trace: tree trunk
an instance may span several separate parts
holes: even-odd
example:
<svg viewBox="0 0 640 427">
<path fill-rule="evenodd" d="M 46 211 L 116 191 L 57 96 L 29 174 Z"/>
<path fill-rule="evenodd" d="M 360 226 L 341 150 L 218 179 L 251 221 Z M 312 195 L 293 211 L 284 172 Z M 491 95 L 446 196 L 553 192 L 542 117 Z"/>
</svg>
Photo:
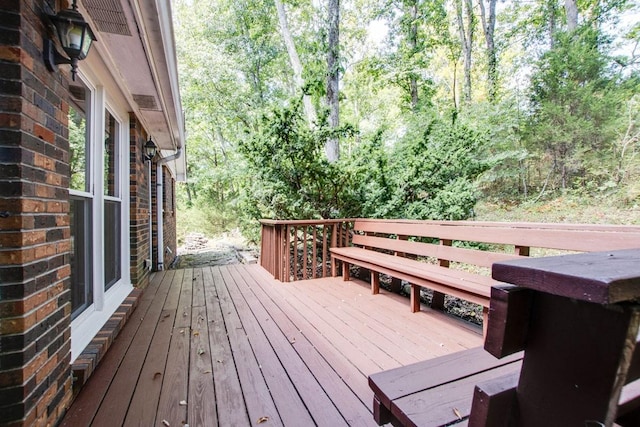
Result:
<svg viewBox="0 0 640 427">
<path fill-rule="evenodd" d="M 495 12 L 497 0 L 489 0 L 489 13 L 487 18 L 484 4 L 484 0 L 478 0 L 481 12 L 482 25 L 483 27 L 485 37 L 487 52 L 487 71 L 488 93 L 488 100 L 492 103 L 496 100 L 497 94 L 497 59 L 495 47 L 495 42 L 494 38 L 495 30 L 496 13 Z"/>
<path fill-rule="evenodd" d="M 547 5 L 548 3 L 548 25 L 549 31 L 550 49 L 553 49 L 555 44 L 556 20 L 556 9 L 555 0 L 548 0 Z"/>
<path fill-rule="evenodd" d="M 339 0 L 328 0 L 329 27 L 328 36 L 328 48 L 327 63 L 328 67 L 327 80 L 327 103 L 329 107 L 329 125 L 332 130 L 337 130 L 339 126 L 339 27 L 339 9 L 340 5 Z M 325 151 L 328 161 L 332 163 L 339 159 L 339 142 L 336 135 L 331 135 L 327 140 L 325 146 Z"/>
<path fill-rule="evenodd" d="M 576 0 L 565 0 L 565 9 L 567 21 L 567 30 L 572 31 L 577 28 L 578 20 L 578 10 Z"/>
<path fill-rule="evenodd" d="M 417 52 L 418 46 L 418 24 L 417 20 L 418 10 L 418 2 L 414 1 L 410 8 L 411 22 L 409 28 L 409 35 L 408 39 L 410 48 L 412 58 Z M 419 101 L 418 86 L 416 74 L 412 70 L 410 73 L 410 84 L 411 106 L 413 111 L 416 111 L 418 106 Z"/>
<path fill-rule="evenodd" d="M 275 0 L 275 4 L 277 10 L 280 28 L 282 35 L 289 57 L 294 74 L 294 82 L 296 86 L 296 89 L 302 91 L 304 83 L 302 76 L 302 65 L 300 60 L 291 34 L 289 28 L 284 6 L 281 0 Z M 309 94 L 303 94 L 303 104 L 307 120 L 310 126 L 313 126 L 317 119 L 317 115 Z"/>
<path fill-rule="evenodd" d="M 472 49 L 473 36 L 475 23 L 475 18 L 473 14 L 473 8 L 471 0 L 464 0 L 465 12 L 463 18 L 463 7 L 462 0 L 456 0 L 456 12 L 459 30 L 460 41 L 462 48 L 464 60 L 464 73 L 463 96 L 466 103 L 470 102 L 471 98 L 471 71 Z M 466 19 L 466 27 L 465 24 L 465 17 Z"/>
</svg>

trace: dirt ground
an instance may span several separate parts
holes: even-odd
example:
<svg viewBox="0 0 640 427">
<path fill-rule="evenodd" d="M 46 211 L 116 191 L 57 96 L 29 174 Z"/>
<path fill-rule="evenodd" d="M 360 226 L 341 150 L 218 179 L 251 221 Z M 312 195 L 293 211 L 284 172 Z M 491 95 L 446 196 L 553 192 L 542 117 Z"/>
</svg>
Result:
<svg viewBox="0 0 640 427">
<path fill-rule="evenodd" d="M 178 248 L 178 259 L 172 268 L 188 268 L 235 264 L 243 262 L 248 263 L 252 263 L 257 261 L 257 252 L 252 248 L 248 247 L 242 237 L 233 233 L 221 235 L 211 238 L 198 233 L 192 233 L 186 236 L 184 245 Z"/>
</svg>

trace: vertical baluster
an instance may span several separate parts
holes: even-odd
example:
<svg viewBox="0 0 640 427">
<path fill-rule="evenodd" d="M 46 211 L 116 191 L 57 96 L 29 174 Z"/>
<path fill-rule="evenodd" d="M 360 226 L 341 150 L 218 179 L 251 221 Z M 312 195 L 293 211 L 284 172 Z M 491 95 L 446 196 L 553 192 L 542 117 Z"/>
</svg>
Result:
<svg viewBox="0 0 640 427">
<path fill-rule="evenodd" d="M 329 225 L 327 224 L 323 224 L 322 229 L 323 242 L 322 249 L 322 276 L 323 278 L 328 276 L 327 267 L 327 258 L 328 254 L 327 241 L 327 232 Z"/>
<path fill-rule="evenodd" d="M 314 280 L 317 276 L 317 271 L 316 273 L 317 267 L 317 226 L 314 225 L 312 229 L 312 263 L 312 277 Z"/>
<path fill-rule="evenodd" d="M 292 281 L 296 281 L 297 280 L 298 268 L 299 263 L 298 262 L 298 227 L 294 225 L 293 230 L 294 234 L 293 235 L 293 264 Z"/>
<path fill-rule="evenodd" d="M 303 280 L 309 279 L 308 278 L 308 270 L 307 272 L 308 262 L 307 258 L 308 252 L 308 244 L 307 240 L 308 234 L 308 225 L 307 227 L 306 225 L 302 227 L 303 234 L 302 235 L 303 244 L 302 253 L 303 261 L 302 266 L 303 270 L 302 275 Z"/>
<path fill-rule="evenodd" d="M 331 247 L 336 247 L 338 242 L 338 236 L 337 223 L 333 223 L 332 225 L 331 240 Z M 337 272 L 336 261 L 332 256 L 331 259 L 331 273 L 333 277 L 337 276 Z"/>
</svg>

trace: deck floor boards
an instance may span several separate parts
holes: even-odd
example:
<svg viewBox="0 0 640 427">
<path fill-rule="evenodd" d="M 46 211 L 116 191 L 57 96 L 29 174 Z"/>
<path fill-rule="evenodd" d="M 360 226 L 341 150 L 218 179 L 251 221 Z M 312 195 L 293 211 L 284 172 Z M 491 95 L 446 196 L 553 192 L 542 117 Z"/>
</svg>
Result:
<svg viewBox="0 0 640 427">
<path fill-rule="evenodd" d="M 358 281 L 343 282 L 341 278 L 318 279 L 289 283 L 276 282 L 258 265 L 236 265 L 167 271 L 155 274 L 137 309 L 68 411 L 62 426 L 93 425 L 219 426 L 286 425 L 375 426 L 371 411 L 373 394 L 367 384 L 367 374 L 481 345 L 481 329 L 427 308 L 419 313 L 410 313 L 408 299 L 392 294 L 371 295 L 368 284 Z"/>
</svg>

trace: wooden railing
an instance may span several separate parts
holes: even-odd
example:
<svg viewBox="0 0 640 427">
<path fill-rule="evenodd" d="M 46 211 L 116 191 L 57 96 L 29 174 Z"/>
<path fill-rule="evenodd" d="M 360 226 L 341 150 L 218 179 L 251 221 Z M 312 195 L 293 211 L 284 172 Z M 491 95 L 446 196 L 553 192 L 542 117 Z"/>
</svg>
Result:
<svg viewBox="0 0 640 427">
<path fill-rule="evenodd" d="M 353 219 L 329 219 L 325 220 L 261 220 L 262 228 L 260 263 L 262 267 L 272 274 L 274 278 L 283 282 L 320 278 L 336 275 L 336 263 L 331 256 L 329 248 L 348 246 L 353 223 Z"/>
</svg>

